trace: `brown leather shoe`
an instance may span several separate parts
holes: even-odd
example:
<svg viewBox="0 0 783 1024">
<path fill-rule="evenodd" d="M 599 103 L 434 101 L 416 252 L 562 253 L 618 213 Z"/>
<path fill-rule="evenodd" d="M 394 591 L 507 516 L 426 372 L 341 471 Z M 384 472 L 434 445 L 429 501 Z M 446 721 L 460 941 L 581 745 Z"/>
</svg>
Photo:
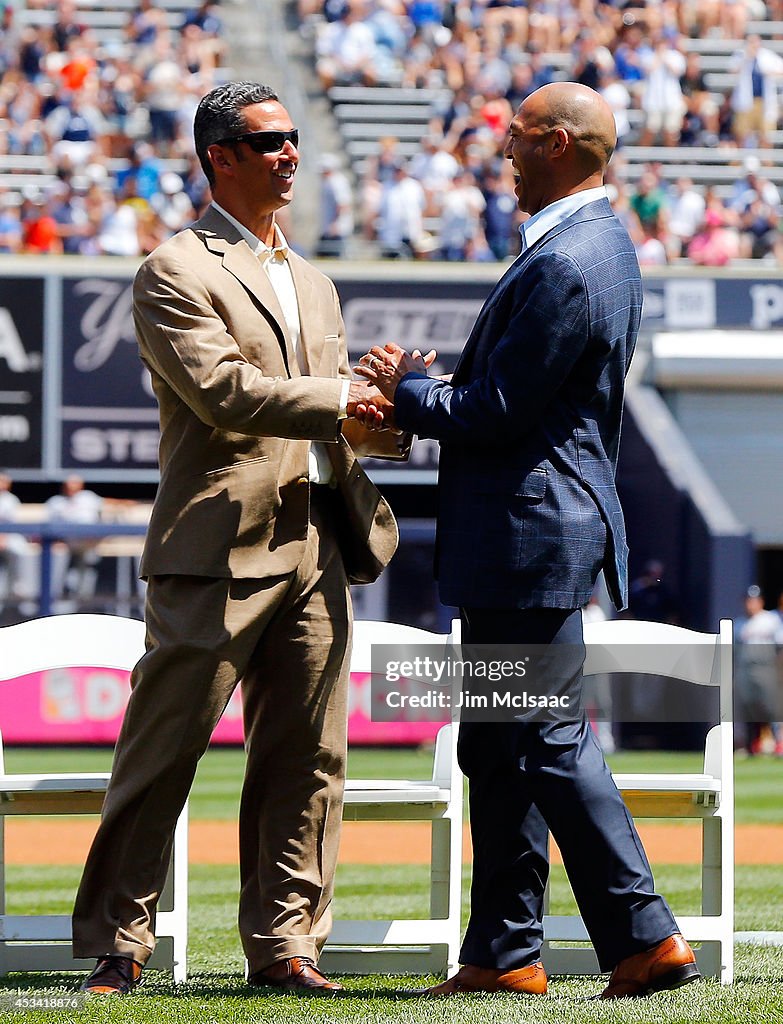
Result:
<svg viewBox="0 0 783 1024">
<path fill-rule="evenodd" d="M 677 988 L 701 978 L 693 951 L 680 933 L 676 933 L 648 951 L 633 955 L 622 960 L 612 972 L 608 985 L 601 995 L 600 999 L 612 999 L 626 997 L 638 997 L 659 991 Z"/>
<path fill-rule="evenodd" d="M 142 971 L 142 965 L 128 957 L 117 955 L 108 955 L 99 959 L 95 968 L 80 986 L 80 990 L 89 994 L 102 995 L 127 995 L 139 983 Z"/>
<path fill-rule="evenodd" d="M 251 987 L 273 987 L 290 991 L 317 994 L 332 994 L 344 990 L 343 986 L 325 977 L 310 957 L 294 957 L 277 961 L 262 970 L 250 974 L 247 980 Z"/>
<path fill-rule="evenodd" d="M 502 970 L 465 965 L 451 978 L 440 984 L 425 990 L 422 994 L 432 996 L 448 996 L 472 992 L 505 992 L 519 994 L 544 995 L 547 990 L 547 977 L 541 961 L 528 966 L 512 970 Z"/>
</svg>

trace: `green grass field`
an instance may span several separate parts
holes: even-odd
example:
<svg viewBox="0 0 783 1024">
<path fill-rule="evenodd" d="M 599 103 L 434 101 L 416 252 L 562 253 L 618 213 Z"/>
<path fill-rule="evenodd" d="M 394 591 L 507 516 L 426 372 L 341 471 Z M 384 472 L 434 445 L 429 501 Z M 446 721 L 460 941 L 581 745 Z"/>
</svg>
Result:
<svg viewBox="0 0 783 1024">
<path fill-rule="evenodd" d="M 737 983 L 727 989 L 709 982 L 638 1001 L 603 1004 L 590 999 L 602 988 L 600 979 L 554 978 L 548 997 L 470 996 L 438 1003 L 417 997 L 412 990 L 432 979 L 371 976 L 345 978 L 349 996 L 335 1000 L 251 994 L 242 983 L 242 959 L 235 924 L 238 884 L 237 868 L 193 865 L 190 874 L 190 977 L 187 985 L 175 990 L 165 975 L 150 971 L 142 988 L 130 1000 L 93 1001 L 79 1010 L 13 1010 L 6 1000 L 21 986 L 27 996 L 51 987 L 74 988 L 74 976 L 16 975 L 0 980 L 0 1022 L 96 1021 L 159 1024 L 175 1019 L 181 1022 L 284 1022 L 437 1024 L 455 1021 L 506 1024 L 576 1024 L 600 1022 L 644 1024 L 698 1022 L 705 1024 L 783 1024 L 783 948 L 738 947 Z M 343 865 L 339 870 L 335 911 L 338 916 L 416 916 L 426 911 L 427 867 Z M 783 864 L 769 867 L 738 867 L 736 893 L 737 930 L 783 930 Z M 78 878 L 78 869 L 15 865 L 8 871 L 9 911 L 68 912 Z M 242 772 L 241 751 L 211 751 L 202 763 L 190 803 L 193 819 L 235 819 Z M 737 820 L 749 823 L 783 823 L 783 761 L 761 758 L 737 762 Z M 21 750 L 6 752 L 8 771 L 101 770 L 110 766 L 109 751 Z M 351 753 L 350 770 L 353 776 L 427 777 L 431 766 L 429 751 L 355 751 Z M 658 887 L 669 899 L 676 914 L 698 910 L 698 866 L 654 865 Z M 629 772 L 660 769 L 699 770 L 699 758 L 688 754 L 621 754 L 610 759 L 613 769 Z M 552 912 L 564 912 L 574 904 L 563 871 L 557 867 L 553 873 Z"/>
</svg>

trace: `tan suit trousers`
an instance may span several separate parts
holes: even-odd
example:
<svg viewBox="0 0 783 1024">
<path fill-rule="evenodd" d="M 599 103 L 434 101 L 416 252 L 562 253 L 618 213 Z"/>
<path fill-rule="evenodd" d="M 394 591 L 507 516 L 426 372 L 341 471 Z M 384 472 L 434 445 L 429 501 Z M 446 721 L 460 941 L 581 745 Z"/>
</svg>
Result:
<svg viewBox="0 0 783 1024">
<path fill-rule="evenodd" d="M 239 820 L 241 890 L 238 927 L 251 972 L 295 955 L 316 958 L 330 930 L 332 891 L 342 817 L 351 618 L 350 594 L 337 542 L 329 489 L 314 487 L 306 556 L 293 574 L 265 579 L 218 579 L 173 575 L 150 578 L 147 599 L 147 651 L 132 673 L 132 692 L 115 752 L 112 776 L 99 829 L 90 852 L 74 908 L 73 941 L 75 957 L 95 957 L 114 952 L 145 963 L 153 951 L 155 910 L 167 869 L 175 824 L 192 785 L 197 764 L 237 683 L 241 680 L 247 757 Z"/>
</svg>

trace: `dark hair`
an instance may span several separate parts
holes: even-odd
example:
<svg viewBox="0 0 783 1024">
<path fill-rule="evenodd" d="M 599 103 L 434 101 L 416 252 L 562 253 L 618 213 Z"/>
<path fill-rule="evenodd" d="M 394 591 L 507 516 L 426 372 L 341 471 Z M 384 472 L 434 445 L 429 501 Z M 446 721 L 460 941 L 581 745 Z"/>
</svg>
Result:
<svg viewBox="0 0 783 1024">
<path fill-rule="evenodd" d="M 243 111 L 247 106 L 269 101 L 278 101 L 278 96 L 269 86 L 247 81 L 226 83 L 212 90 L 201 99 L 196 112 L 194 122 L 194 139 L 197 156 L 211 188 L 215 186 L 215 176 L 207 154 L 207 148 L 220 140 L 243 133 L 247 129 Z"/>
</svg>

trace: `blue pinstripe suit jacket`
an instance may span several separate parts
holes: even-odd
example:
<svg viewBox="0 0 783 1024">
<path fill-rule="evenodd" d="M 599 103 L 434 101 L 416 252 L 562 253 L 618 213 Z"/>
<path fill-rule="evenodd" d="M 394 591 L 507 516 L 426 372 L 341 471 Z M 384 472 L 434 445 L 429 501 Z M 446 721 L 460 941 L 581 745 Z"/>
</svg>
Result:
<svg viewBox="0 0 783 1024">
<path fill-rule="evenodd" d="M 587 603 L 599 571 L 603 568 L 611 596 L 619 609 L 627 598 L 627 549 L 623 517 L 615 484 L 625 378 L 636 340 L 642 307 L 642 283 L 633 244 L 605 198 L 583 207 L 536 243 L 509 268 L 483 306 L 449 384 L 411 373 L 399 383 L 395 399 L 398 425 L 441 442 L 436 567 L 442 600 L 448 604 L 494 608 L 575 608 Z"/>
</svg>

